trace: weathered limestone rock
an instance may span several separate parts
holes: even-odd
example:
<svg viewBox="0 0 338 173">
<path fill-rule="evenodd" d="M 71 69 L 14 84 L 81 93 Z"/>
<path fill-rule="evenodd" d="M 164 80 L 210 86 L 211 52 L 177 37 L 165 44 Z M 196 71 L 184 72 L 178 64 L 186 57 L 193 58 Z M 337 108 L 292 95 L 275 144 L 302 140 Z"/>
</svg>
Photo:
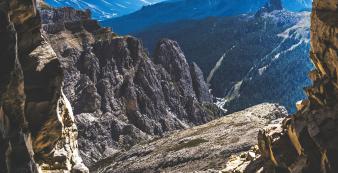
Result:
<svg viewBox="0 0 338 173">
<path fill-rule="evenodd" d="M 1 172 L 68 172 L 72 171 L 83 172 L 88 172 L 88 168 L 83 165 L 78 153 L 77 142 L 77 129 L 75 124 L 71 106 L 67 99 L 62 93 L 63 77 L 59 61 L 57 60 L 56 55 L 49 44 L 42 38 L 40 31 L 40 18 L 35 6 L 35 1 L 14 0 L 9 1 L 5 0 L 0 2 L 0 46 L 2 50 L 0 53 L 1 62 L 0 83 L 0 168 Z"/>
<path fill-rule="evenodd" d="M 261 170 L 261 165 L 263 164 L 263 160 L 260 154 L 261 154 L 257 145 L 256 145 L 252 147 L 251 147 L 249 151 L 246 151 L 242 153 L 235 155 L 233 155 L 229 157 L 225 167 L 225 169 L 221 170 L 221 173 L 237 173 L 252 172 L 259 173 L 263 170 Z"/>
</svg>

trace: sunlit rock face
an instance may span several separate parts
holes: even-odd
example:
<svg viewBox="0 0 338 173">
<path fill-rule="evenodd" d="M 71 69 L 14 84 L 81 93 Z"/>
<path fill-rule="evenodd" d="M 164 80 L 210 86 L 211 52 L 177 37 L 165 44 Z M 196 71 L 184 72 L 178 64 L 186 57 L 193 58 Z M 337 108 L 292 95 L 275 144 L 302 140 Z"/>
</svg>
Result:
<svg viewBox="0 0 338 173">
<path fill-rule="evenodd" d="M 275 170 L 279 172 L 335 172 L 338 168 L 338 159 L 337 155 L 338 151 L 338 133 L 337 100 L 338 96 L 337 73 L 337 57 L 338 42 L 337 38 L 338 28 L 338 0 L 333 0 L 323 1 L 315 0 L 313 4 L 313 9 L 311 19 L 311 57 L 316 69 L 310 72 L 309 76 L 313 82 L 312 86 L 306 89 L 308 100 L 299 103 L 299 110 L 296 114 L 289 118 L 285 119 L 281 130 L 273 132 L 266 130 L 260 132 L 259 137 L 259 142 L 261 150 L 266 161 L 264 166 L 266 170 Z"/>
<path fill-rule="evenodd" d="M 51 47 L 41 35 L 40 30 L 40 17 L 36 9 L 35 1 L 18 1 L 2 1 L 0 4 L 0 34 L 1 38 L 0 43 L 2 50 L 0 54 L 1 59 L 0 108 L 0 170 L 4 172 L 46 172 L 50 171 L 61 172 L 68 172 L 72 171 L 83 172 L 88 172 L 88 170 L 82 163 L 82 159 L 79 157 L 77 145 L 77 128 L 75 124 L 72 109 L 67 99 L 63 94 L 62 88 L 63 84 L 63 73 L 59 62 L 54 51 Z"/>
<path fill-rule="evenodd" d="M 153 62 L 149 57 L 142 44 L 138 39 L 128 36 L 118 36 L 109 29 L 100 27 L 97 21 L 90 19 L 90 13 L 69 8 L 61 8 L 59 9 L 42 9 L 41 12 L 43 32 L 54 50 L 64 72 L 64 92 L 74 109 L 75 119 L 79 128 L 79 146 L 81 155 L 87 165 L 91 165 L 96 162 L 121 150 L 128 149 L 134 145 L 157 136 L 161 136 L 169 131 L 183 129 L 205 123 L 224 114 L 212 102 L 212 96 L 200 70 L 197 66 L 189 65 L 181 49 L 176 41 L 168 40 L 162 40 L 158 43 Z"/>
</svg>

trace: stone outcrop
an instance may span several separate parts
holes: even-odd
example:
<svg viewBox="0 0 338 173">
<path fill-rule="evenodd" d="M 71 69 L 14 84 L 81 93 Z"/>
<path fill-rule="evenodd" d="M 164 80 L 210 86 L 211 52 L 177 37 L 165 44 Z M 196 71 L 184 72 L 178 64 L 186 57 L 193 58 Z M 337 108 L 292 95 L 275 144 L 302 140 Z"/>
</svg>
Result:
<svg viewBox="0 0 338 173">
<path fill-rule="evenodd" d="M 230 170 L 240 170 L 240 167 L 232 167 L 230 163 L 238 157 L 230 155 L 238 155 L 239 158 L 243 158 L 243 162 L 250 163 L 249 160 L 254 160 L 257 165 L 261 165 L 263 160 L 257 156 L 259 155 L 258 147 L 252 147 L 257 144 L 257 138 L 258 130 L 269 124 L 277 124 L 288 115 L 285 108 L 275 104 L 266 104 L 257 105 L 239 112 L 234 113 L 210 122 L 206 124 L 179 131 L 154 140 L 146 143 L 136 145 L 129 150 L 124 152 L 118 152 L 111 156 L 95 164 L 90 168 L 92 172 L 126 173 L 139 172 L 149 173 L 156 172 L 182 172 L 186 173 L 193 172 L 202 172 L 217 173 L 221 171 L 226 172 Z M 242 166 L 246 165 L 248 168 L 248 164 L 242 164 Z M 250 165 L 255 168 L 254 164 Z M 246 152 L 251 149 L 253 151 Z"/>
<path fill-rule="evenodd" d="M 313 86 L 306 89 L 308 100 L 299 103 L 299 111 L 290 118 L 286 118 L 280 128 L 277 130 L 266 129 L 261 131 L 258 136 L 260 149 L 266 161 L 264 167 L 265 172 L 321 172 L 325 173 L 336 172 L 338 169 L 338 116 L 338 107 L 337 102 L 338 94 L 337 71 L 338 66 L 337 61 L 338 39 L 337 41 L 338 27 L 338 0 L 332 0 L 323 1 L 319 0 L 314 0 L 311 22 L 312 23 L 311 30 L 311 58 L 316 68 L 309 75 L 313 82 Z"/>
<path fill-rule="evenodd" d="M 128 36 L 121 37 L 116 35 L 108 28 L 101 28 L 96 20 L 91 20 L 88 11 L 80 11 L 69 8 L 61 8 L 59 9 L 42 9 L 41 12 L 44 34 L 57 56 L 65 75 L 64 92 L 73 107 L 77 124 L 79 128 L 79 146 L 81 155 L 85 163 L 89 165 L 115 153 L 119 150 L 128 149 L 139 142 L 150 139 L 155 136 L 161 136 L 166 132 L 185 128 L 205 123 L 224 114 L 212 103 L 212 97 L 200 71 L 196 65 L 192 66 L 188 64 L 182 51 L 174 40 L 162 40 L 158 45 L 158 49 L 153 57 L 154 61 L 150 59 L 141 42 L 135 38 Z"/>
<path fill-rule="evenodd" d="M 204 79 L 202 70 L 201 70 L 197 64 L 193 62 L 191 67 L 190 69 L 192 77 L 193 85 L 195 92 L 196 90 L 196 95 L 199 101 L 202 102 L 212 102 L 213 100 L 212 96 L 211 96 L 209 91 L 209 87 L 205 80 Z"/>
<path fill-rule="evenodd" d="M 87 172 L 89 170 L 82 164 L 82 160 L 79 156 L 77 145 L 77 128 L 75 124 L 71 106 L 68 100 L 64 95 L 62 90 L 63 84 L 63 74 L 60 63 L 57 58 L 55 53 L 51 47 L 42 36 L 40 30 L 41 26 L 39 13 L 36 10 L 36 6 L 35 1 L 14 0 L 5 0 L 0 2 L 0 46 L 2 49 L 0 53 L 1 62 L 0 83 L 0 172 Z"/>
</svg>

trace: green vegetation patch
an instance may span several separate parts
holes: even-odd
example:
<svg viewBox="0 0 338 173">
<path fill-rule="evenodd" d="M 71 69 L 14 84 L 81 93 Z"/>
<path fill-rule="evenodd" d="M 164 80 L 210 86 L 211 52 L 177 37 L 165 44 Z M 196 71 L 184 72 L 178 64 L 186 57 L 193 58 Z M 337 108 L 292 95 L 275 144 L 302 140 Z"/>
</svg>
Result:
<svg viewBox="0 0 338 173">
<path fill-rule="evenodd" d="M 181 150 L 185 148 L 190 148 L 198 146 L 203 143 L 207 142 L 209 141 L 204 139 L 198 138 L 196 139 L 194 139 L 190 141 L 179 144 L 176 145 L 169 149 L 169 151 L 175 151 L 173 152 Z"/>
</svg>

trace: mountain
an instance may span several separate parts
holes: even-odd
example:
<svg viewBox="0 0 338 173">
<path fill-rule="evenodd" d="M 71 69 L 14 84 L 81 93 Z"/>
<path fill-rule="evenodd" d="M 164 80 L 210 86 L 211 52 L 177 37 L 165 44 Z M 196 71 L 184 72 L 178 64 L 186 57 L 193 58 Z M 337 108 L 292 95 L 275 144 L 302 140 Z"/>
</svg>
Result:
<svg viewBox="0 0 338 173">
<path fill-rule="evenodd" d="M 305 98 L 305 94 L 302 89 L 312 84 L 310 83 L 307 73 L 313 69 L 313 63 L 309 60 L 310 40 L 310 12 L 301 12 L 303 13 L 293 14 L 291 18 L 295 19 L 295 23 L 291 23 L 288 28 L 277 34 L 277 38 L 276 42 L 270 41 L 275 46 L 268 53 L 258 59 L 257 60 L 241 80 L 235 83 L 227 93 L 225 99 L 226 101 L 225 106 L 231 111 L 235 111 L 260 102 L 276 102 L 287 107 L 288 111 L 292 113 L 296 112 L 295 102 L 296 102 Z M 287 17 L 284 13 L 280 14 L 276 13 L 269 14 L 276 17 L 279 22 Z"/>
<path fill-rule="evenodd" d="M 310 36 L 310 23 L 309 25 L 310 12 L 291 12 L 281 9 L 277 4 L 275 11 L 267 12 L 261 10 L 254 15 L 245 15 L 229 17 L 211 17 L 200 20 L 187 20 L 169 24 L 156 26 L 134 34 L 136 36 L 142 39 L 145 46 L 152 52 L 155 44 L 160 38 L 164 37 L 176 40 L 180 43 L 185 53 L 187 58 L 190 62 L 194 61 L 199 65 L 204 73 L 207 80 L 211 85 L 212 92 L 216 97 L 227 98 L 223 102 L 230 113 L 263 102 L 276 102 L 287 107 L 290 112 L 295 112 L 295 107 L 294 103 L 304 98 L 303 88 L 311 84 L 307 77 L 307 72 L 314 68 L 308 57 L 310 46 L 309 42 Z M 261 9 L 269 9 L 265 7 Z"/>
<path fill-rule="evenodd" d="M 43 7 L 33 1 L 21 0 L 2 0 L 0 7 L 0 82 L 0 170 L 5 173 L 20 172 L 35 173 L 46 172 L 63 173 L 76 172 L 80 173 L 99 172 L 274 172 L 306 173 L 310 172 L 327 173 L 336 172 L 338 165 L 337 153 L 338 149 L 338 79 L 337 46 L 338 13 L 337 0 L 314 0 L 311 18 L 311 48 L 310 57 L 316 68 L 308 74 L 313 84 L 305 89 L 308 98 L 297 103 L 297 112 L 293 115 L 285 117 L 285 109 L 275 104 L 263 104 L 214 120 L 203 125 L 184 129 L 179 128 L 188 124 L 195 125 L 218 116 L 212 116 L 219 111 L 209 100 L 211 96 L 205 90 L 206 86 L 198 66 L 188 64 L 182 51 L 175 41 L 164 39 L 157 44 L 153 59 L 149 59 L 139 40 L 128 36 L 122 37 L 113 33 L 107 28 L 100 27 L 97 21 L 90 19 L 88 12 L 78 11 L 71 8 L 54 9 Z M 296 20 L 298 24 L 278 35 L 283 38 L 301 38 L 306 23 Z M 145 132 L 139 127 L 160 130 L 161 126 L 178 130 L 177 131 L 156 136 Z M 255 15 L 262 20 L 268 16 L 275 20 L 280 11 Z M 169 107 L 173 108 L 169 113 L 158 112 L 154 115 L 141 114 Z M 127 144 L 124 150 L 115 150 L 109 146 L 117 141 L 123 146 Z M 97 162 L 89 170 L 83 163 L 81 156 L 88 161 Z M 138 142 L 135 146 L 129 146 L 142 136 L 151 136 L 150 140 Z M 270 71 L 264 68 L 258 71 L 261 75 Z M 98 161 L 98 155 L 105 155 L 104 159 Z M 101 113 L 110 108 L 114 110 L 109 113 Z M 248 77 L 256 78 L 253 72 Z M 188 111 L 193 116 L 186 116 Z"/>
<path fill-rule="evenodd" d="M 199 67 L 195 64 L 188 64 L 177 42 L 170 40 L 162 40 L 158 44 L 154 61 L 149 58 L 140 41 L 133 37 L 123 37 L 112 33 L 110 29 L 100 27 L 97 20 L 91 20 L 89 11 L 80 11 L 67 7 L 58 9 L 49 7 L 34 1 L 19 0 L 15 1 L 5 0 L 0 7 L 0 47 L 4 50 L 0 52 L 2 62 L 0 76 L 0 172 L 26 172 L 30 173 L 43 172 L 70 172 L 89 173 L 88 166 L 118 151 L 127 150 L 132 146 L 141 142 L 162 136 L 168 132 L 206 123 L 224 114 L 212 101 L 212 97 Z"/>
<path fill-rule="evenodd" d="M 272 12 L 276 10 L 283 10 L 282 1 L 280 0 L 270 0 L 256 12 L 255 16 L 258 17 L 262 15 L 264 15 L 264 13 L 268 13 Z"/>
<path fill-rule="evenodd" d="M 76 9 L 80 9 L 84 10 L 88 9 L 91 11 L 92 15 L 93 18 L 99 20 L 106 20 L 111 18 L 116 17 L 122 16 L 136 11 L 140 9 L 144 6 L 146 6 L 157 3 L 162 1 L 164 0 L 46 0 L 45 2 L 51 6 L 56 7 L 72 7 Z"/>
<path fill-rule="evenodd" d="M 174 22 L 181 20 L 198 19 L 202 19 L 206 17 L 215 16 L 233 16 L 242 14 L 247 13 L 254 13 L 260 9 L 268 0 L 176 0 L 174 1 L 167 1 L 160 3 L 144 7 L 140 10 L 128 15 L 104 21 L 101 21 L 102 25 L 112 27 L 114 31 L 120 34 L 128 34 L 142 31 L 146 28 L 156 25 L 169 23 Z M 285 8 L 289 10 L 296 11 L 311 8 L 311 4 L 312 0 L 283 0 L 282 3 Z"/>
<path fill-rule="evenodd" d="M 84 163 L 88 166 L 120 150 L 126 150 L 134 145 L 157 136 L 161 136 L 170 131 L 188 128 L 196 125 L 203 124 L 223 115 L 222 111 L 214 104 L 208 86 L 204 80 L 203 74 L 196 64 L 189 64 L 177 42 L 165 39 L 158 42 L 154 57 L 150 58 L 138 39 L 128 36 L 118 36 L 109 29 L 100 27 L 97 21 L 90 19 L 89 11 L 83 12 L 67 7 L 58 9 L 44 9 L 40 10 L 42 21 L 42 30 L 55 52 L 64 73 L 64 85 L 63 90 L 73 108 L 75 119 L 79 128 L 79 147 Z"/>
<path fill-rule="evenodd" d="M 229 0 L 178 0 L 176 1 L 167 1 L 149 6 L 144 7 L 140 10 L 132 14 L 109 20 L 101 21 L 102 25 L 112 27 L 114 31 L 120 34 L 126 34 L 135 32 L 140 31 L 150 26 L 174 22 L 179 20 L 190 19 L 199 19 L 204 18 L 210 16 L 226 16 L 237 15 L 245 13 L 253 13 L 257 11 L 261 6 L 263 6 L 266 0 L 235 0 L 237 1 Z"/>
</svg>

